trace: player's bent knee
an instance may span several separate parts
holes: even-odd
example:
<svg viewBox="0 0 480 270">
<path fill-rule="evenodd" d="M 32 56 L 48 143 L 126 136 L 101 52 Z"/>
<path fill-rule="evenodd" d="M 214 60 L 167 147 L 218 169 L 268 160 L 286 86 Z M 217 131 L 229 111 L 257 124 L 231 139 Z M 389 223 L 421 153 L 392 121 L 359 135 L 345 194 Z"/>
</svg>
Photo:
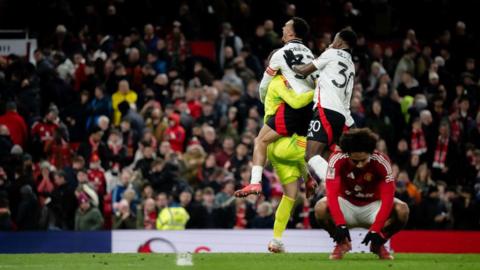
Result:
<svg viewBox="0 0 480 270">
<path fill-rule="evenodd" d="M 328 207 L 326 199 L 326 197 L 323 198 L 317 202 L 314 208 L 315 215 L 316 219 L 321 220 L 326 219 L 328 214 Z"/>
<path fill-rule="evenodd" d="M 408 219 L 409 213 L 409 209 L 408 205 L 404 202 L 400 201 L 396 201 L 395 203 L 395 207 L 394 208 L 398 218 L 402 220 L 404 220 Z"/>
</svg>

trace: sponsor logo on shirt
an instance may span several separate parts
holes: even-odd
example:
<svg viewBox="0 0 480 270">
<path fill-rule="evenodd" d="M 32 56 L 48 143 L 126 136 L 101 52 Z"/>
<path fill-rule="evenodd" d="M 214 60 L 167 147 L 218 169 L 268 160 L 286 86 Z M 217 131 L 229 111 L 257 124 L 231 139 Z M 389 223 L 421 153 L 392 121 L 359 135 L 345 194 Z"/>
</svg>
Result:
<svg viewBox="0 0 480 270">
<path fill-rule="evenodd" d="M 373 175 L 370 173 L 366 173 L 364 176 L 364 180 L 369 182 L 370 181 L 373 179 Z"/>
</svg>

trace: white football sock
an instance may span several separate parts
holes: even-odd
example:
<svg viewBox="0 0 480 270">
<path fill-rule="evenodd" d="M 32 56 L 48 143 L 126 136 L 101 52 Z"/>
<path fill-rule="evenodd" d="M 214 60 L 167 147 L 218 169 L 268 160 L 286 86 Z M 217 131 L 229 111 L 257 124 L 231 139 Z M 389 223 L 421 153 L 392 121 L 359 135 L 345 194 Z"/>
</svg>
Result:
<svg viewBox="0 0 480 270">
<path fill-rule="evenodd" d="M 322 157 L 319 155 L 315 155 L 308 161 L 308 165 L 312 168 L 315 173 L 320 179 L 320 180 L 324 181 L 326 178 L 328 166 L 328 162 Z"/>
<path fill-rule="evenodd" d="M 252 165 L 251 176 L 251 184 L 257 184 L 261 182 L 262 178 L 263 170 L 263 166 L 254 165 L 253 167 Z"/>
</svg>

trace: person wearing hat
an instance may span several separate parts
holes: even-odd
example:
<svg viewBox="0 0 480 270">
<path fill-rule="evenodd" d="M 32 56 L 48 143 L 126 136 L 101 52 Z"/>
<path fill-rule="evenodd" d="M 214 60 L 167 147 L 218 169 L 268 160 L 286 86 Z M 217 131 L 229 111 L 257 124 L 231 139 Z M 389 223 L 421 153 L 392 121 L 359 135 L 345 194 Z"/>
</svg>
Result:
<svg viewBox="0 0 480 270">
<path fill-rule="evenodd" d="M 106 194 L 106 183 L 105 172 L 103 168 L 101 166 L 101 161 L 98 155 L 94 154 L 92 157 L 90 161 L 89 168 L 87 172 L 88 178 L 88 180 L 90 183 L 94 188 L 100 199 Z"/>
<path fill-rule="evenodd" d="M 79 207 L 76 212 L 75 219 L 75 230 L 80 231 L 87 231 L 98 230 L 102 229 L 104 221 L 103 217 L 98 208 L 91 204 L 89 196 L 85 193 L 81 192 L 77 198 Z"/>
<path fill-rule="evenodd" d="M 180 125 L 180 115 L 177 113 L 173 113 L 168 116 L 169 122 L 169 126 L 166 131 L 165 134 L 167 139 L 170 143 L 172 149 L 173 151 L 182 153 L 184 150 L 184 143 L 186 135 L 185 129 Z"/>
</svg>

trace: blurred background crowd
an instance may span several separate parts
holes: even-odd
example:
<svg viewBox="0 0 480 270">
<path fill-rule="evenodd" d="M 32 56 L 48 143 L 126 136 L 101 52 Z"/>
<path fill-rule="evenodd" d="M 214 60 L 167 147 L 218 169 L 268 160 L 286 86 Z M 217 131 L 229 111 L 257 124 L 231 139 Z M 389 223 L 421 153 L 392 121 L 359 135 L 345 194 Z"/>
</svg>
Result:
<svg viewBox="0 0 480 270">
<path fill-rule="evenodd" d="M 407 202 L 411 209 L 408 229 L 480 229 L 480 35 L 474 12 L 466 6 L 470 1 L 447 3 L 440 1 L 259 1 L 247 0 L 135 1 L 131 0 L 77 1 L 0 1 L 1 28 L 26 28 L 39 40 L 33 63 L 22 57 L 11 55 L 0 57 L 0 230 L 90 230 L 111 229 L 272 228 L 275 210 L 282 195 L 279 181 L 271 169 L 265 171 L 262 182 L 264 197 L 233 198 L 233 191 L 249 183 L 253 141 L 262 124 L 263 110 L 257 91 L 270 51 L 281 46 L 281 27 L 291 16 L 301 16 L 310 23 L 312 32 L 306 43 L 317 56 L 325 50 L 338 30 L 349 25 L 360 35 L 352 57 L 357 68 L 351 111 L 358 127 L 369 127 L 381 136 L 377 150 L 387 153 L 392 161 L 397 184 L 397 197 Z M 307 200 L 303 192 L 298 200 L 288 227 L 303 229 L 316 227 L 312 212 L 313 204 L 325 194 L 321 186 L 315 198 Z"/>
</svg>

